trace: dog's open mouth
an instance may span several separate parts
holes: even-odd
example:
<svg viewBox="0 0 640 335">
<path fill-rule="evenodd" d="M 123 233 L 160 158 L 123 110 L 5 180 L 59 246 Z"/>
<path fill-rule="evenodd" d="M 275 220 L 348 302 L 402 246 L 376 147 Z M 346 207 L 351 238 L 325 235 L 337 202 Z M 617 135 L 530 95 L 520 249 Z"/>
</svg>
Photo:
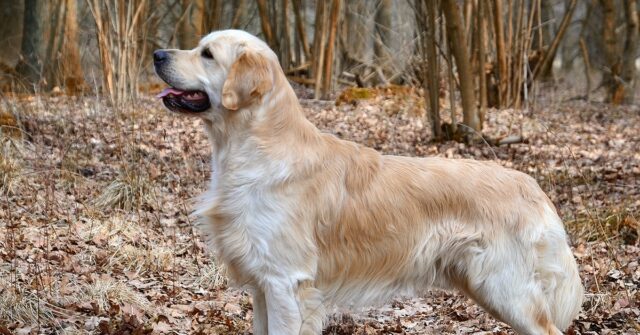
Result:
<svg viewBox="0 0 640 335">
<path fill-rule="evenodd" d="M 210 108 L 210 102 L 208 96 L 205 92 L 197 90 L 183 90 L 171 87 L 164 89 L 161 93 L 157 95 L 158 98 L 162 98 L 164 105 L 171 110 L 177 112 L 188 112 L 197 113 L 202 112 Z"/>
</svg>

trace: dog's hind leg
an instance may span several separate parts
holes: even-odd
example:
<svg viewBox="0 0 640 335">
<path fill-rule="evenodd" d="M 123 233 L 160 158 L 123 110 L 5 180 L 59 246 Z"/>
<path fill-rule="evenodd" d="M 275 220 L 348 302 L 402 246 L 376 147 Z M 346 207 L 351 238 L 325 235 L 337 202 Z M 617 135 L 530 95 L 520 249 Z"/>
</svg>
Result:
<svg viewBox="0 0 640 335">
<path fill-rule="evenodd" d="M 264 291 L 259 288 L 252 288 L 253 308 L 253 335 L 268 335 L 268 321 L 266 300 Z"/>
<path fill-rule="evenodd" d="M 316 335 L 321 333 L 326 311 L 324 305 L 322 292 L 313 286 L 313 282 L 309 281 L 304 281 L 298 287 L 297 294 L 298 302 L 302 317 L 302 324 L 299 335 Z"/>
</svg>

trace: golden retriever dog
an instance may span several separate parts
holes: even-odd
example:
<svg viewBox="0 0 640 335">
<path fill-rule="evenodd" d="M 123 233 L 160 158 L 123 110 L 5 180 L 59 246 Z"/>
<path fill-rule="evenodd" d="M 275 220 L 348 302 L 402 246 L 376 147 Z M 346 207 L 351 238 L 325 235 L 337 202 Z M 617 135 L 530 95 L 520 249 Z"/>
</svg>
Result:
<svg viewBox="0 0 640 335">
<path fill-rule="evenodd" d="M 414 158 L 382 155 L 372 149 L 322 133 L 308 121 L 274 53 L 261 39 L 240 30 L 226 30 L 210 33 L 193 50 L 158 50 L 153 53 L 156 73 L 171 87 L 158 94 L 170 111 L 202 118 L 212 146 L 212 173 L 209 192 L 203 196 L 196 212 L 204 221 L 217 259 L 224 263 L 233 282 L 252 291 L 254 334 L 321 334 L 326 311 L 335 306 L 367 306 L 400 295 L 419 294 L 429 288 L 458 289 L 520 334 L 560 334 L 578 314 L 584 293 L 565 230 L 553 204 L 531 176 L 488 162 L 434 158 Z"/>
</svg>

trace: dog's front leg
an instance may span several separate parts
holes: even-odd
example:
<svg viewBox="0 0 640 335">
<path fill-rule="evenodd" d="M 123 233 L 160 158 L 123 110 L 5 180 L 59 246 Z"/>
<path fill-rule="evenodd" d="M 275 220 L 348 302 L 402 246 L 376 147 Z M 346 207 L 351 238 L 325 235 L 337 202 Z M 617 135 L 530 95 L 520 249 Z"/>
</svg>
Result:
<svg viewBox="0 0 640 335">
<path fill-rule="evenodd" d="M 270 282 L 264 286 L 264 290 L 266 301 L 268 320 L 268 334 L 273 335 L 298 335 L 300 331 L 302 320 L 301 314 L 295 296 L 294 289 L 289 283 L 283 282 Z"/>
<path fill-rule="evenodd" d="M 267 307 L 266 303 L 265 294 L 263 290 L 259 288 L 254 288 L 251 290 L 253 297 L 253 335 L 268 335 L 268 326 Z"/>
</svg>

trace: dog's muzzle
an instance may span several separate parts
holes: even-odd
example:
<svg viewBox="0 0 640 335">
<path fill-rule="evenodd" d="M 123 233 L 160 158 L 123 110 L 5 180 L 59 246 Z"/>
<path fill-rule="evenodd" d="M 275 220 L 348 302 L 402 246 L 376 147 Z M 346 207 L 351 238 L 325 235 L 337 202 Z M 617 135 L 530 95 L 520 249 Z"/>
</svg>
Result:
<svg viewBox="0 0 640 335">
<path fill-rule="evenodd" d="M 169 52 L 165 50 L 156 50 L 153 55 L 155 72 L 161 79 L 171 86 L 163 90 L 157 97 L 162 99 L 165 106 L 172 111 L 186 113 L 197 113 L 205 111 L 211 107 L 208 95 L 204 91 L 179 88 L 172 84 L 171 77 L 167 73 L 167 68 L 171 63 L 171 56 Z"/>
</svg>

